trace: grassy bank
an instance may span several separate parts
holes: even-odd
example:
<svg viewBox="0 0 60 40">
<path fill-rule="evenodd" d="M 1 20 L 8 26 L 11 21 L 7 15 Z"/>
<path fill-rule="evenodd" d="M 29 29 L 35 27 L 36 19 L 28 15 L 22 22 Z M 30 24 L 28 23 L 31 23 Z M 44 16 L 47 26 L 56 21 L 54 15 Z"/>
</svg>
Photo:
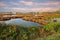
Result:
<svg viewBox="0 0 60 40">
<path fill-rule="evenodd" d="M 49 24 L 45 26 L 33 27 L 24 27 L 11 24 L 13 25 L 5 25 L 7 24 L 4 25 L 0 24 L 0 40 L 59 40 L 60 38 L 60 22 L 56 22 L 58 23 L 49 23 Z"/>
</svg>

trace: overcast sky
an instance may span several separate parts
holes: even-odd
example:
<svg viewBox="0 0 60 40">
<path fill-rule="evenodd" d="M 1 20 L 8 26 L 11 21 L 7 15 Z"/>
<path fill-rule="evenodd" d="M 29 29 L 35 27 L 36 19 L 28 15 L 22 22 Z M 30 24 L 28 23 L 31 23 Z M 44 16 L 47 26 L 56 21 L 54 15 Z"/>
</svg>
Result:
<svg viewBox="0 0 60 40">
<path fill-rule="evenodd" d="M 41 12 L 46 11 L 52 11 L 59 10 L 60 8 L 60 0 L 0 0 L 0 12 L 37 12 L 37 11 Z"/>
</svg>

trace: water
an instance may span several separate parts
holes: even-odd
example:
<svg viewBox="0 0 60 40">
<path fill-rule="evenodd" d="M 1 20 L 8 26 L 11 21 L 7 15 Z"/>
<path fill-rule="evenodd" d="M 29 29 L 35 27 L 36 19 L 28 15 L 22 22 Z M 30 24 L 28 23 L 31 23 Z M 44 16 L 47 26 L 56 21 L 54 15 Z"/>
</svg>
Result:
<svg viewBox="0 0 60 40">
<path fill-rule="evenodd" d="M 42 25 L 34 22 L 26 21 L 19 18 L 17 19 L 12 19 L 8 21 L 5 21 L 6 24 L 13 24 L 23 26 L 42 26 Z"/>
<path fill-rule="evenodd" d="M 60 23 L 60 18 L 56 18 L 58 23 L 59 21 Z"/>
<path fill-rule="evenodd" d="M 52 21 L 55 20 L 57 20 L 57 22 L 60 22 L 60 18 L 56 18 L 52 19 Z"/>
</svg>

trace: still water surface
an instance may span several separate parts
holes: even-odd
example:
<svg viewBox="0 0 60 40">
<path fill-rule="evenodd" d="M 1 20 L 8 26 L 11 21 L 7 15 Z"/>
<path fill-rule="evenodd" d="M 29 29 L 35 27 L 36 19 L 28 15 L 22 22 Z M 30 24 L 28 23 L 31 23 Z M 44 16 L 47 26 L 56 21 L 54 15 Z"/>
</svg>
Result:
<svg viewBox="0 0 60 40">
<path fill-rule="evenodd" d="M 5 21 L 6 24 L 13 24 L 23 26 L 42 26 L 42 25 L 34 22 L 22 20 L 21 18 L 16 18 L 18 19 L 12 19 L 8 21 Z"/>
</svg>

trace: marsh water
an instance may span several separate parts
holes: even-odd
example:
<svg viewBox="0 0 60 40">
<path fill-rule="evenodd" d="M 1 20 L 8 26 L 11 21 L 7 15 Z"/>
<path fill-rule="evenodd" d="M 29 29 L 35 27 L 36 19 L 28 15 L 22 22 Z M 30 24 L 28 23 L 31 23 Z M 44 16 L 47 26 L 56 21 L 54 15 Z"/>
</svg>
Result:
<svg viewBox="0 0 60 40">
<path fill-rule="evenodd" d="M 13 24 L 22 26 L 26 27 L 31 26 L 44 26 L 41 24 L 39 24 L 35 22 L 27 21 L 20 19 L 22 18 L 18 18 L 16 19 L 12 19 L 7 21 L 3 21 L 2 24 L 4 23 L 9 24 Z M 56 18 L 57 22 L 60 22 L 60 18 Z M 0 22 L 1 24 L 1 20 Z"/>
<path fill-rule="evenodd" d="M 56 18 L 52 19 L 52 21 L 55 20 L 57 20 L 57 22 L 60 22 L 60 18 Z"/>
<path fill-rule="evenodd" d="M 12 19 L 4 22 L 7 24 L 13 24 L 23 26 L 42 26 L 42 25 L 34 22 L 22 20 L 21 18 L 16 18 L 18 19 Z"/>
</svg>

